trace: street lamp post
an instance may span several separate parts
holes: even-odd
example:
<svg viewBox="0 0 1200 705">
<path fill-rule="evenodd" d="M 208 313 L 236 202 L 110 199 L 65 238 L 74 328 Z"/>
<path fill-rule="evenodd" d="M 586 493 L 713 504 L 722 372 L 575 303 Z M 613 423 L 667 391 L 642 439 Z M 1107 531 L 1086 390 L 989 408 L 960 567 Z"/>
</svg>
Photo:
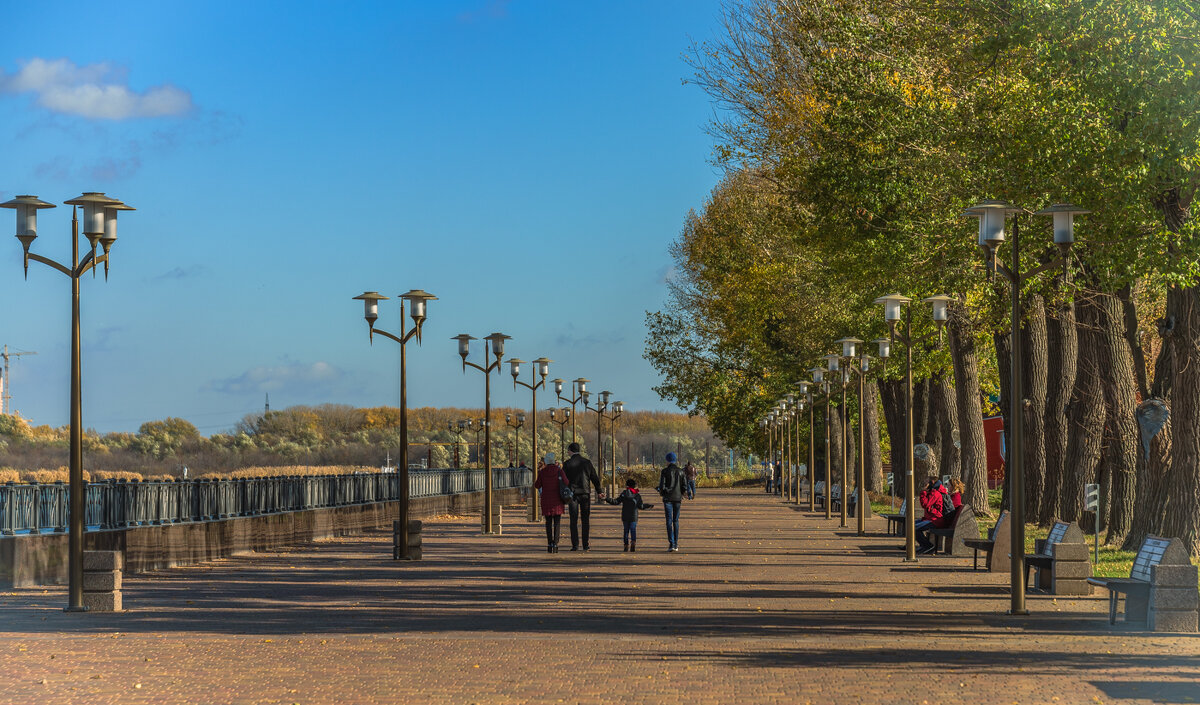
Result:
<svg viewBox="0 0 1200 705">
<path fill-rule="evenodd" d="M 56 207 L 31 195 L 21 195 L 0 205 L 16 210 L 16 237 L 22 244 L 24 255 L 23 263 L 26 277 L 30 260 L 40 262 L 68 276 L 71 281 L 71 365 L 70 444 L 68 502 L 68 604 L 66 611 L 76 612 L 88 610 L 83 603 L 83 566 L 82 562 L 85 506 L 85 491 L 82 462 L 82 429 L 80 313 L 80 279 L 85 274 L 103 263 L 106 281 L 108 274 L 111 248 L 116 239 L 118 212 L 135 209 L 100 192 L 87 192 L 64 203 L 72 206 L 72 259 L 69 267 L 28 250 L 37 236 L 37 210 Z M 84 212 L 84 234 L 90 244 L 90 251 L 80 259 L 78 210 L 81 206 Z M 96 256 L 97 243 L 102 247 L 103 254 Z"/>
<path fill-rule="evenodd" d="M 990 272 L 999 271 L 1010 283 L 1011 305 L 1011 345 L 1009 417 L 1010 446 L 1006 455 L 1010 511 L 1011 539 L 1010 589 L 1011 593 L 1010 615 L 1028 615 L 1025 602 L 1024 530 L 1025 526 L 1023 448 L 1023 435 L 1021 407 L 1024 390 L 1020 325 L 1023 317 L 1021 295 L 1026 280 L 1052 268 L 1066 266 L 1068 254 L 1074 242 L 1073 217 L 1091 212 L 1068 203 L 1055 204 L 1034 214 L 1052 216 L 1054 241 L 1060 251 L 1059 257 L 1027 273 L 1022 272 L 1020 262 L 1019 214 L 1027 212 L 1003 201 L 986 200 L 964 211 L 963 216 L 978 218 L 978 244 L 983 252 Z M 1014 214 L 1011 245 L 1011 265 L 1007 267 L 997 261 L 997 249 L 1004 242 L 1006 221 L 1009 214 Z"/>
<path fill-rule="evenodd" d="M 618 419 L 622 416 L 624 406 L 622 401 L 617 401 L 612 403 L 610 412 L 607 415 L 610 421 L 610 442 L 612 466 L 610 489 L 610 496 L 616 496 L 618 490 L 617 483 L 617 468 L 618 448 L 616 440 L 616 427 Z"/>
<path fill-rule="evenodd" d="M 841 526 L 846 526 L 849 497 L 847 493 L 849 488 L 848 476 L 850 471 L 850 457 L 848 440 L 851 436 L 849 428 L 849 412 L 846 400 L 846 391 L 850 378 L 856 367 L 857 347 L 864 341 L 853 337 L 845 337 L 835 342 L 841 345 L 843 366 L 842 375 L 842 432 L 843 464 L 841 513 L 842 521 Z M 861 523 L 862 509 L 860 504 L 856 504 L 856 513 L 860 519 L 859 535 L 862 535 Z M 860 496 L 857 501 L 861 502 L 862 487 L 860 484 L 857 491 Z M 858 449 L 858 454 L 861 460 L 862 453 L 861 438 Z M 861 416 L 859 426 L 861 430 Z"/>
<path fill-rule="evenodd" d="M 809 490 L 809 511 L 815 511 L 815 425 L 813 392 L 809 390 L 809 382 L 799 382 L 798 386 L 807 406 L 809 414 L 808 472 Z"/>
<path fill-rule="evenodd" d="M 571 381 L 572 389 L 570 398 L 563 398 L 562 393 L 564 382 L 562 379 L 557 379 L 551 380 L 555 387 L 556 396 L 559 401 L 570 404 L 572 413 L 570 415 L 572 431 L 572 443 L 576 442 L 577 438 L 576 433 L 576 418 L 575 407 L 578 402 L 583 401 L 586 408 L 586 400 L 588 397 L 586 386 L 590 380 L 581 377 Z"/>
<path fill-rule="evenodd" d="M 588 401 L 590 393 L 585 390 L 580 393 L 584 409 L 592 411 L 597 415 L 597 447 L 594 453 L 600 473 L 603 477 L 605 457 L 603 443 L 603 421 L 608 403 L 611 396 L 611 392 L 607 390 L 601 391 L 598 396 L 598 404 L 594 407 L 590 406 Z"/>
<path fill-rule="evenodd" d="M 785 479 L 781 500 L 786 503 L 791 499 L 791 486 L 793 469 L 792 462 L 793 449 L 791 439 L 792 419 L 794 415 L 791 400 L 786 397 L 780 400 L 780 405 L 783 410 L 783 422 L 782 426 L 785 469 L 784 473 Z"/>
<path fill-rule="evenodd" d="M 825 396 L 823 425 L 824 441 L 824 462 L 825 466 L 824 481 L 824 511 L 826 520 L 831 518 L 831 487 L 830 458 L 830 437 L 829 430 L 830 402 L 829 385 L 824 380 L 825 369 L 818 367 L 814 367 L 809 370 L 813 378 L 813 382 L 821 388 Z"/>
<path fill-rule="evenodd" d="M 531 410 L 531 450 L 533 458 L 531 466 L 534 470 L 532 482 L 536 482 L 537 474 L 536 470 L 538 459 L 538 429 L 536 412 L 537 406 L 537 390 L 545 386 L 551 360 L 543 356 L 532 361 L 533 367 L 531 371 L 531 384 L 519 381 L 520 365 L 523 361 L 512 357 L 509 362 L 515 389 L 518 385 L 530 390 L 532 395 Z M 536 490 L 531 483 L 528 516 L 529 521 L 538 521 L 540 514 L 540 504 L 537 500 Z M 520 417 L 523 422 L 523 413 Z"/>
<path fill-rule="evenodd" d="M 916 341 L 911 327 L 912 321 L 911 298 L 896 293 L 878 298 L 875 303 L 884 305 L 885 319 L 889 326 L 890 338 L 887 345 L 880 343 L 880 357 L 885 361 L 890 353 L 890 345 L 899 339 L 906 347 L 905 393 L 906 399 L 905 456 L 905 490 L 906 562 L 915 562 L 915 484 L 914 469 L 915 463 L 914 450 L 915 446 L 914 431 L 913 406 L 912 352 Z M 924 299 L 923 302 L 934 304 L 934 319 L 940 332 L 946 320 L 945 297 L 936 296 Z M 904 333 L 898 332 L 898 324 L 903 316 L 904 322 Z"/>
<path fill-rule="evenodd" d="M 476 339 L 466 333 L 451 338 L 458 341 L 458 352 L 461 357 L 464 373 L 469 366 L 483 373 L 485 380 L 485 413 L 483 422 L 485 450 L 485 496 L 484 519 L 485 525 L 484 534 L 494 534 L 493 478 L 491 452 L 490 411 L 490 385 L 491 373 L 499 370 L 502 362 L 505 341 L 512 338 L 496 331 L 485 338 L 488 344 L 484 353 L 483 366 L 468 361 L 470 341 Z M 495 359 L 489 364 L 489 352 Z"/>
<path fill-rule="evenodd" d="M 454 462 L 456 471 L 461 469 L 460 455 L 460 451 L 462 443 L 462 434 L 465 430 L 467 421 L 459 419 L 456 426 L 454 422 L 448 422 L 449 430 L 456 438 L 454 453 Z"/>
<path fill-rule="evenodd" d="M 866 492 L 865 439 L 865 380 L 869 367 L 869 356 L 863 351 L 857 359 L 846 367 L 857 377 L 857 393 L 859 405 L 858 444 L 859 449 L 856 482 L 856 523 L 857 535 L 861 536 L 865 535 L 865 513 L 864 506 L 871 500 Z"/>
<path fill-rule="evenodd" d="M 569 407 L 554 408 L 552 407 L 547 410 L 550 412 L 551 420 L 560 426 L 560 448 L 559 457 L 565 456 L 565 425 L 571 422 L 572 416 L 572 411 Z"/>
<path fill-rule="evenodd" d="M 836 377 L 841 389 L 841 401 L 838 411 L 840 419 L 839 437 L 840 449 L 840 463 L 841 469 L 839 527 L 847 527 L 847 494 L 848 488 L 846 467 L 848 458 L 846 439 L 846 425 L 847 421 L 846 408 L 846 394 L 847 380 L 840 364 L 841 356 L 835 353 L 825 357 L 830 375 Z"/>
<path fill-rule="evenodd" d="M 415 337 L 419 344 L 428 302 L 437 298 L 422 290 L 414 289 L 400 296 L 401 303 L 399 336 L 375 327 L 378 316 L 378 302 L 389 298 L 371 290 L 353 298 L 364 302 L 364 315 L 369 327 L 369 340 L 372 344 L 376 334 L 397 342 L 400 346 L 400 439 L 399 480 L 400 560 L 409 560 L 408 529 L 410 496 L 409 477 L 409 442 L 407 420 L 406 377 L 406 344 Z M 415 327 L 406 331 L 404 316 L 406 303 Z"/>
<path fill-rule="evenodd" d="M 505 413 L 505 425 L 510 428 L 514 428 L 514 440 L 513 449 L 509 456 L 509 463 L 515 463 L 519 458 L 519 433 L 525 422 L 525 413 L 517 413 L 515 424 L 511 413 Z"/>
</svg>

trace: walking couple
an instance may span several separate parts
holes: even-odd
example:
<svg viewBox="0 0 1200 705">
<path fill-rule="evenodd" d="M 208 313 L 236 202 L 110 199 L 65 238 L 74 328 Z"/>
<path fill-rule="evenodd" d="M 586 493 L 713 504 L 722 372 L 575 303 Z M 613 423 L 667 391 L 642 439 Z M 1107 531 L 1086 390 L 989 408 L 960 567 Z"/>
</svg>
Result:
<svg viewBox="0 0 1200 705">
<path fill-rule="evenodd" d="M 533 486 L 541 491 L 541 508 L 546 524 L 547 548 L 550 553 L 558 552 L 561 518 L 565 509 L 569 509 L 570 521 L 571 551 L 580 550 L 580 539 L 582 535 L 582 550 L 589 551 L 591 493 L 589 483 L 595 487 L 598 500 L 605 500 L 599 477 L 592 463 L 580 455 L 580 445 L 573 442 L 568 447 L 570 458 L 559 467 L 554 453 L 546 453 L 543 465 Z"/>
</svg>

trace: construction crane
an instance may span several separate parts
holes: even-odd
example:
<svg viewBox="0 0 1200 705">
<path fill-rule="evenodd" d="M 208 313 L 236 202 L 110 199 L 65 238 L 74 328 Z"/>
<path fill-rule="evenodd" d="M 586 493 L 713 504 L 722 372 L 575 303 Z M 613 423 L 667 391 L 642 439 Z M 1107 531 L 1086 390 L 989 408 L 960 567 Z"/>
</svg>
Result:
<svg viewBox="0 0 1200 705">
<path fill-rule="evenodd" d="M 13 413 L 11 401 L 10 384 L 10 358 L 17 357 L 24 355 L 33 355 L 38 353 L 31 351 L 10 352 L 6 343 L 0 353 L 3 363 L 3 373 L 0 379 L 0 414 L 9 414 Z"/>
</svg>

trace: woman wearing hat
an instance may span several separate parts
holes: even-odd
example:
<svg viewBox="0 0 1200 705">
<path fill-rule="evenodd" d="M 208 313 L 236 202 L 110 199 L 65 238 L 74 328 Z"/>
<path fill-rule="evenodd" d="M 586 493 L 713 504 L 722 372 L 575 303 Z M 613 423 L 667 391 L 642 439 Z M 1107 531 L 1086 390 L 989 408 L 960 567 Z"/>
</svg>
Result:
<svg viewBox="0 0 1200 705">
<path fill-rule="evenodd" d="M 679 512 L 686 487 L 686 477 L 683 470 L 677 466 L 677 455 L 673 452 L 666 454 L 667 467 L 661 471 L 657 490 L 663 498 L 664 509 L 666 517 L 667 533 L 669 545 L 668 552 L 678 552 L 678 526 Z"/>
<path fill-rule="evenodd" d="M 560 524 L 564 509 L 564 505 L 559 488 L 568 484 L 562 469 L 556 462 L 556 455 L 551 451 L 544 456 L 544 464 L 539 471 L 534 487 L 541 490 L 540 499 L 542 513 L 546 523 L 547 553 L 558 553 L 558 543 L 560 531 Z"/>
</svg>

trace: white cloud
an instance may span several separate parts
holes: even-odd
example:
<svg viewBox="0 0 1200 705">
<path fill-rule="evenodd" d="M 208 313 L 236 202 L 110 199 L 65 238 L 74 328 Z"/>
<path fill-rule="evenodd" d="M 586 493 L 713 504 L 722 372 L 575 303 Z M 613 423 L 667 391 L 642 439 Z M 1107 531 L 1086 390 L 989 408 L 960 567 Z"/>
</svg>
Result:
<svg viewBox="0 0 1200 705">
<path fill-rule="evenodd" d="M 306 390 L 310 392 L 327 390 L 344 377 L 344 372 L 324 361 L 312 363 L 287 362 L 277 365 L 265 365 L 253 367 L 235 377 L 210 382 L 205 388 L 220 392 L 235 394 Z"/>
<path fill-rule="evenodd" d="M 66 59 L 48 60 L 34 57 L 13 73 L 0 71 L 0 93 L 33 94 L 38 105 L 54 112 L 94 119 L 119 120 L 134 118 L 171 116 L 187 113 L 194 108 L 190 92 L 168 84 L 150 87 L 140 93 L 129 87 L 126 69 L 105 63 L 78 66 Z"/>
</svg>

